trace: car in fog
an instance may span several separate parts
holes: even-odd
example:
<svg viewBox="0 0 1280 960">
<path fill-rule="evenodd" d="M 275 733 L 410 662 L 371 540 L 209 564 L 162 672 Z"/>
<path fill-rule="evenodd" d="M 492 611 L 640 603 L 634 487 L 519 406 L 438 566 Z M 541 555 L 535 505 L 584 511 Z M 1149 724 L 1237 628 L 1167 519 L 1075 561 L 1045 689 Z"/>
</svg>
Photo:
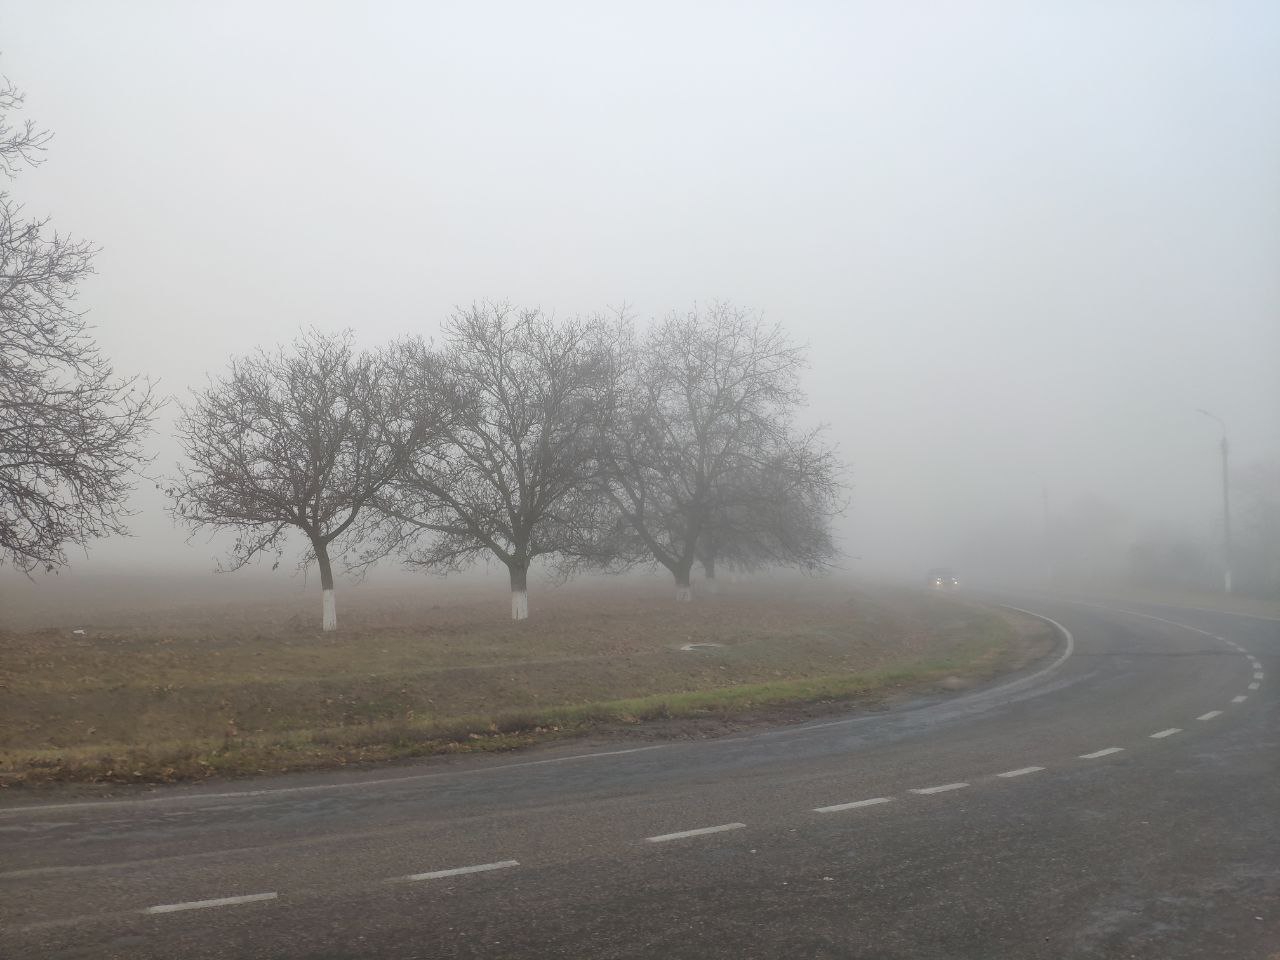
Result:
<svg viewBox="0 0 1280 960">
<path fill-rule="evenodd" d="M 949 567 L 936 567 L 930 569 L 926 575 L 926 584 L 935 589 L 946 589 L 958 587 L 960 578 Z"/>
</svg>

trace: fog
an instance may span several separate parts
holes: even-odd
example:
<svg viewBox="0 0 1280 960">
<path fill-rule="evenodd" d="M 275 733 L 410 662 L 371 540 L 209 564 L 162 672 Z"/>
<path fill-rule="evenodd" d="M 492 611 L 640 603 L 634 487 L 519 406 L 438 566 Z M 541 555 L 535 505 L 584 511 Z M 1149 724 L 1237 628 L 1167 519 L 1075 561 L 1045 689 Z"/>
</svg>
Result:
<svg viewBox="0 0 1280 960">
<path fill-rule="evenodd" d="M 1227 422 L 1237 465 L 1280 457 L 1280 10 L 1274 3 L 1161 3 L 692 5 L 33 4 L 11 5 L 0 20 L 0 68 L 28 92 L 25 114 L 56 133 L 46 163 L 14 184 L 28 211 L 103 247 L 80 300 L 119 371 L 147 373 L 178 399 L 238 353 L 291 338 L 301 325 L 353 329 L 368 346 L 408 332 L 432 333 L 454 305 L 494 297 L 570 315 L 625 306 L 640 319 L 721 297 L 760 311 L 810 347 L 808 418 L 827 424 L 849 467 L 850 509 L 839 525 L 850 571 L 914 574 L 935 563 L 986 565 L 1010 542 L 1009 569 L 1043 531 L 1045 498 L 1053 526 L 1083 497 L 1114 505 L 1131 535 L 1157 530 L 1213 543 L 1220 523 L 1218 426 L 1196 412 L 1207 407 Z M 132 538 L 101 541 L 59 576 L 211 570 L 219 545 L 174 528 L 152 483 L 139 484 Z M 171 439 L 172 404 L 156 424 L 154 475 L 170 474 L 181 453 Z"/>
</svg>

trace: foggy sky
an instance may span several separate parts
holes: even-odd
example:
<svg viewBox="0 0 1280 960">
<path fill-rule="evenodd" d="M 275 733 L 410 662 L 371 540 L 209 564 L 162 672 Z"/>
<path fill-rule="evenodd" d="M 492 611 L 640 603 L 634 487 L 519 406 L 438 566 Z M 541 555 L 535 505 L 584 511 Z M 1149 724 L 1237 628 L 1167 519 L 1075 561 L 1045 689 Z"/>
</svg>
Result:
<svg viewBox="0 0 1280 960">
<path fill-rule="evenodd" d="M 104 248 L 80 298 L 118 370 L 150 373 L 179 398 L 237 353 L 290 338 L 302 324 L 354 328 L 369 346 L 407 332 L 433 333 L 453 305 L 493 297 L 569 315 L 625 304 L 641 319 L 717 297 L 758 309 L 811 347 L 810 419 L 829 423 L 855 483 L 841 531 L 854 569 L 912 569 L 947 561 L 958 543 L 987 529 L 1039 528 L 1042 487 L 1055 507 L 1088 492 L 1116 502 L 1136 523 L 1211 537 L 1218 521 L 1217 430 L 1194 409 L 1207 406 L 1229 421 L 1237 463 L 1280 456 L 1280 15 L 1275 3 L 599 4 L 10 3 L 0 16 L 0 68 L 29 93 L 25 114 L 56 132 L 46 163 L 13 186 L 28 211 Z M 211 568 L 216 547 L 173 528 L 157 492 L 141 485 L 132 540 L 100 541 L 71 571 Z M 172 408 L 157 425 L 155 474 L 171 473 L 180 452 L 168 437 Z"/>
</svg>

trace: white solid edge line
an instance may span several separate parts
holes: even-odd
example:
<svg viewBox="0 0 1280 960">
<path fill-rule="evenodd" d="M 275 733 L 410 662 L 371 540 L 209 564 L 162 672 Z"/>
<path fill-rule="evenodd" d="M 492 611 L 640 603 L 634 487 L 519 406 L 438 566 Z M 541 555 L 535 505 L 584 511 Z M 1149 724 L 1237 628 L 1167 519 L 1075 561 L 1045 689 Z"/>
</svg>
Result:
<svg viewBox="0 0 1280 960">
<path fill-rule="evenodd" d="M 660 835 L 652 836 L 645 838 L 646 842 L 655 843 L 663 842 L 690 837 L 705 835 L 745 828 L 745 823 L 733 822 L 710 827 L 706 827 Z"/>
<path fill-rule="evenodd" d="M 1079 755 L 1078 759 L 1095 759 L 1117 753 L 1122 752 L 1124 748 L 1118 747 L 1109 747 L 1090 753 Z"/>
<path fill-rule="evenodd" d="M 395 879 L 407 881 L 419 881 L 471 874 L 519 866 L 518 860 L 506 860 L 497 862 L 454 868 L 445 869 L 410 875 Z"/>
<path fill-rule="evenodd" d="M 1182 732 L 1181 728 L 1168 728 L 1154 733 L 1150 735 L 1150 738 L 1157 739 L 1164 738 Z"/>
<path fill-rule="evenodd" d="M 0 817 L 32 815 L 70 809 L 115 807 L 154 804 L 247 799 L 331 790 L 372 788 L 397 785 L 444 777 L 499 773 L 518 768 L 596 759 L 671 748 L 672 744 L 663 743 L 644 746 L 501 764 L 454 771 L 444 771 L 360 780 L 210 793 L 188 793 L 120 800 L 87 801 L 0 808 Z M 1024 686 L 1059 668 L 1074 652 L 1074 638 L 1070 631 L 1059 622 L 1032 610 L 1000 603 L 1003 608 L 1026 614 L 1048 623 L 1060 631 L 1067 642 L 1063 653 L 1051 663 L 1030 675 L 1019 677 L 980 693 L 985 697 Z M 789 732 L 799 733 L 861 721 L 866 718 L 860 716 L 798 727 Z M 740 738 L 730 740 L 706 742 L 737 742 Z"/>
<path fill-rule="evenodd" d="M 1025 614 L 1049 624 L 1061 633 L 1065 640 L 1065 649 L 1053 662 L 1031 674 L 1009 680 L 987 689 L 978 691 L 975 696 L 989 698 L 1018 690 L 1040 679 L 1059 668 L 1074 652 L 1075 642 L 1072 633 L 1058 621 L 1032 610 L 1007 604 L 995 604 L 1001 608 Z M 788 732 L 795 734 L 801 734 L 813 731 L 861 722 L 866 719 L 866 715 L 861 715 L 796 727 Z M 710 742 L 737 742 L 735 740 L 709 741 Z"/>
<path fill-rule="evenodd" d="M 1252 690 L 1259 690 L 1260 686 L 1259 682 L 1255 681 L 1250 683 L 1247 687 L 1247 689 Z"/>
<path fill-rule="evenodd" d="M 909 792 L 922 795 L 930 795 L 964 788 L 970 785 L 966 782 L 955 782 L 937 786 L 922 788 L 913 788 Z"/>
<path fill-rule="evenodd" d="M 1222 710 L 1211 710 L 1195 718 L 1200 721 L 1204 721 L 1212 719 L 1222 714 Z"/>
<path fill-rule="evenodd" d="M 838 812 L 851 809 L 887 803 L 894 799 L 891 797 L 877 797 L 868 799 L 815 808 L 813 812 L 827 813 Z"/>
<path fill-rule="evenodd" d="M 1047 666 L 1025 677 L 1015 679 L 992 690 L 999 690 L 1008 687 L 1018 686 L 1039 678 L 1055 670 L 1073 654 L 1075 643 L 1073 633 L 1057 621 L 1040 613 L 1028 609 L 1001 603 L 1002 608 L 1025 614 L 1050 624 L 1061 633 L 1065 640 L 1065 648 L 1062 654 Z"/>
<path fill-rule="evenodd" d="M 1046 768 L 1039 766 L 1030 766 L 999 773 L 996 776 L 1003 778 L 1009 778 L 1021 776 L 1042 771 Z"/>
<path fill-rule="evenodd" d="M 252 902 L 271 900 L 277 898 L 277 892 L 265 893 L 230 897 L 152 906 L 140 911 L 145 914 L 160 914 L 233 905 Z"/>
</svg>

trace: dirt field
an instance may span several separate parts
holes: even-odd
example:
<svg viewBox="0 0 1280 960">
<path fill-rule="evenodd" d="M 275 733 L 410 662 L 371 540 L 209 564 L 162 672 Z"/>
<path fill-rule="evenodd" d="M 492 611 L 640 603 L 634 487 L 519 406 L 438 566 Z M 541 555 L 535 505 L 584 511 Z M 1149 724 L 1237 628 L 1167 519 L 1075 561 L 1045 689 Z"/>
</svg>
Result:
<svg viewBox="0 0 1280 960">
<path fill-rule="evenodd" d="M 873 595 L 834 580 L 737 583 L 685 606 L 672 602 L 666 582 L 648 580 L 577 584 L 533 594 L 533 619 L 517 624 L 504 619 L 501 588 L 434 581 L 411 587 L 363 587 L 340 592 L 340 631 L 323 635 L 310 592 L 274 599 L 254 593 L 236 599 L 159 597 L 132 606 L 121 588 L 50 615 L 57 625 L 32 627 L 42 615 L 28 611 L 22 628 L 0 633 L 0 785 L 59 780 L 138 782 L 311 768 L 467 749 L 506 749 L 540 739 L 665 720 L 664 735 L 697 735 L 699 717 L 737 718 L 784 705 L 879 698 L 956 677 L 984 678 L 1048 651 L 1053 640 L 1044 628 L 948 597 L 879 589 Z M 681 651 L 684 644 L 721 645 Z"/>
</svg>

